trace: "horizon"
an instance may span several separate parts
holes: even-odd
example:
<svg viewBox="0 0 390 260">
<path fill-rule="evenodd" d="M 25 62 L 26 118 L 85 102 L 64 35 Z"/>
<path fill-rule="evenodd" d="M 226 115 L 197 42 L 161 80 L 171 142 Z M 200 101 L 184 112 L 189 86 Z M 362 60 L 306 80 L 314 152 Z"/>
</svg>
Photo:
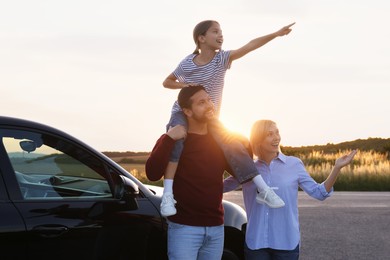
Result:
<svg viewBox="0 0 390 260">
<path fill-rule="evenodd" d="M 317 144 L 313 145 L 295 146 L 293 146 L 280 145 L 281 147 L 292 148 L 302 148 L 319 146 L 336 145 L 336 146 L 345 143 L 347 143 L 359 141 L 367 141 L 371 139 L 389 140 L 390 142 L 390 136 L 389 138 L 375 137 L 371 137 L 363 139 L 361 138 L 360 138 L 353 140 L 340 142 L 338 143 Z M 111 150 L 105 151 L 101 151 L 102 153 L 109 152 L 116 153 L 114 152 L 123 153 L 129 152 L 138 153 L 148 153 L 152 152 L 152 148 L 150 151 L 134 151 L 130 150 L 124 151 L 115 151 Z"/>
</svg>

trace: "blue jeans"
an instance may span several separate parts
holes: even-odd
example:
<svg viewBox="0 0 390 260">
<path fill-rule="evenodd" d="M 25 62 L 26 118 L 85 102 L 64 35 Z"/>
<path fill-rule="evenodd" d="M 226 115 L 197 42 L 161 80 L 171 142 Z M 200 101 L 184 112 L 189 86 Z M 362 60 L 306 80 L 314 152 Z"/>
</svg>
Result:
<svg viewBox="0 0 390 260">
<path fill-rule="evenodd" d="M 223 253 L 224 239 L 224 225 L 210 227 L 196 226 L 191 226 L 168 222 L 168 256 L 170 260 L 200 260 L 221 259 Z"/>
<path fill-rule="evenodd" d="M 188 126 L 186 117 L 182 111 L 180 111 L 173 114 L 172 114 L 169 122 L 166 126 L 166 131 L 168 131 L 170 127 L 176 126 L 177 125 L 181 125 L 188 129 Z M 184 146 L 184 139 L 180 139 L 175 142 L 175 145 L 171 153 L 170 160 L 172 162 L 178 162 Z"/>
<path fill-rule="evenodd" d="M 223 152 L 226 159 L 232 171 L 231 173 L 240 183 L 244 183 L 250 180 L 259 174 L 253 160 L 252 155 L 244 145 L 241 141 L 227 130 L 225 128 L 219 120 L 213 120 L 208 123 L 208 128 L 213 137 Z M 166 127 L 167 131 L 171 127 L 178 125 L 182 125 L 188 128 L 186 117 L 182 111 L 172 114 L 169 122 Z M 174 162 L 178 162 L 184 146 L 184 138 L 176 141 L 175 145 L 171 154 L 170 161 Z"/>
<path fill-rule="evenodd" d="M 245 259 L 248 260 L 255 260 L 259 259 L 266 260 L 298 260 L 299 258 L 299 243 L 296 248 L 292 250 L 280 250 L 269 248 L 263 248 L 255 250 L 252 250 L 248 248 L 246 244 L 245 245 Z"/>
</svg>

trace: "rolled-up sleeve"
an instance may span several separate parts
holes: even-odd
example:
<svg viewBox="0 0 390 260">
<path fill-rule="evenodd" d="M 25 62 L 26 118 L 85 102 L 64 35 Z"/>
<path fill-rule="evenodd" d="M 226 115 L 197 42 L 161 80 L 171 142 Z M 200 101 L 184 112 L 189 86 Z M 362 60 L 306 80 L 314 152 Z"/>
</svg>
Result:
<svg viewBox="0 0 390 260">
<path fill-rule="evenodd" d="M 325 188 L 324 183 L 318 183 L 309 175 L 304 166 L 304 165 L 300 159 L 299 163 L 295 165 L 299 178 L 299 185 L 303 191 L 304 190 L 309 196 L 318 200 L 322 201 L 331 196 L 333 189 L 329 192 L 327 192 Z"/>
<path fill-rule="evenodd" d="M 232 176 L 228 176 L 230 177 L 225 178 L 223 184 L 224 185 L 223 190 L 224 193 L 227 192 L 235 190 L 241 186 L 237 179 Z"/>
</svg>

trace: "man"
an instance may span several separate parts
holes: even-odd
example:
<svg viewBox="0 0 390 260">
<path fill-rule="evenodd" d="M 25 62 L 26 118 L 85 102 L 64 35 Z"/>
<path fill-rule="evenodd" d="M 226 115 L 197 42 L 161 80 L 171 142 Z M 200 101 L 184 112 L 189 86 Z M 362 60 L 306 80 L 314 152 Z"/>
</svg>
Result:
<svg viewBox="0 0 390 260">
<path fill-rule="evenodd" d="M 223 175 L 225 171 L 231 171 L 222 151 L 208 130 L 208 123 L 214 120 L 214 107 L 210 97 L 202 86 L 192 86 L 181 89 L 178 97 L 178 101 L 188 121 L 188 131 L 182 126 L 178 125 L 170 129 L 159 138 L 146 164 L 146 176 L 152 181 L 156 181 L 162 178 L 170 158 L 170 154 L 176 140 L 185 138 L 184 149 L 179 161 L 173 189 L 177 203 L 177 214 L 168 217 L 168 253 L 169 259 L 206 259 L 221 259 L 224 240 L 224 212 L 222 204 L 223 182 Z"/>
</svg>

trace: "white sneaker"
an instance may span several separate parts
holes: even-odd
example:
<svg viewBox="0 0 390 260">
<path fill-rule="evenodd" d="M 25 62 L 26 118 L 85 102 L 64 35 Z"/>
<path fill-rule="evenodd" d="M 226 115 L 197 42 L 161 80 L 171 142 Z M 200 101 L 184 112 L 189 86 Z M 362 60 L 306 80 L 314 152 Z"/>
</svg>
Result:
<svg viewBox="0 0 390 260">
<path fill-rule="evenodd" d="M 163 193 L 162 200 L 160 207 L 160 211 L 162 215 L 162 216 L 166 217 L 168 216 L 175 215 L 176 213 L 176 207 L 175 209 L 176 199 L 175 201 L 172 193 Z"/>
<path fill-rule="evenodd" d="M 285 206 L 285 204 L 283 200 L 274 192 L 274 189 L 278 189 L 273 187 L 269 187 L 266 189 L 261 191 L 257 194 L 256 199 L 257 203 L 264 203 L 268 205 L 269 207 L 274 208 L 279 208 Z"/>
</svg>

